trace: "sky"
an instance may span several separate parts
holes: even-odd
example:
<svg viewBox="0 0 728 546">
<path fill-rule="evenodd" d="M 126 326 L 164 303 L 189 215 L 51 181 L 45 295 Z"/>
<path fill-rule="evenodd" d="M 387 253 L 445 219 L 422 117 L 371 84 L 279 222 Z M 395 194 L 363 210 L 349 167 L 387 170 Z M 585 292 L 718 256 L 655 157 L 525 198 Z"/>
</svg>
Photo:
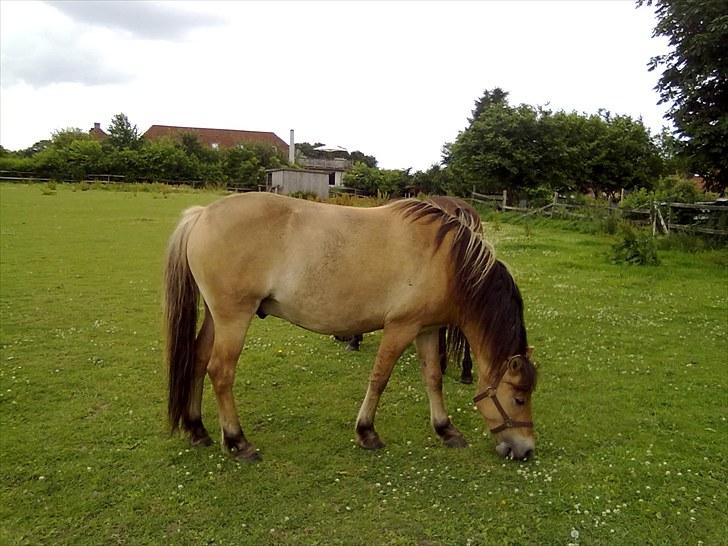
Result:
<svg viewBox="0 0 728 546">
<path fill-rule="evenodd" d="M 646 69 L 650 57 L 667 51 L 666 41 L 651 36 L 655 23 L 653 10 L 625 0 L 519 1 L 441 1 L 205 2 L 75 1 L 53 2 L 0 0 L 0 145 L 12 151 L 25 148 L 61 129 L 75 127 L 87 130 L 97 121 L 106 129 L 114 115 L 123 111 L 142 133 L 155 124 L 274 132 L 288 143 L 291 128 L 298 142 L 318 142 L 376 156 L 381 168 L 424 170 L 441 161 L 441 149 L 464 129 L 476 101 L 486 89 L 501 88 L 508 91 L 511 104 L 549 105 L 553 109 L 595 114 L 600 108 L 641 119 L 654 134 L 667 124 L 654 87 L 660 74 Z"/>
</svg>

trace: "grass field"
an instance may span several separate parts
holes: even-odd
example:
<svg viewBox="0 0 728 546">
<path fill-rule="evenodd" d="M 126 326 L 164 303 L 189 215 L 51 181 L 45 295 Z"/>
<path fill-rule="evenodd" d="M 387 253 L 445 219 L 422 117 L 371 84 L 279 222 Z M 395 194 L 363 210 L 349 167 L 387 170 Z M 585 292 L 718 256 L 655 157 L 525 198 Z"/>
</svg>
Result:
<svg viewBox="0 0 728 546">
<path fill-rule="evenodd" d="M 541 370 L 533 407 L 538 436 L 536 459 L 526 462 L 501 461 L 470 402 L 475 388 L 457 383 L 455 369 L 444 379 L 448 409 L 472 446 L 463 450 L 445 449 L 430 428 L 427 402 L 412 349 L 401 358 L 378 412 L 378 430 L 388 447 L 374 453 L 355 448 L 353 426 L 376 348 L 378 334 L 366 335 L 361 353 L 352 354 L 326 336 L 312 334 L 272 318 L 254 321 L 239 367 L 235 391 L 247 436 L 262 450 L 262 464 L 238 464 L 215 447 L 194 449 L 165 431 L 165 378 L 160 317 L 161 271 L 165 244 L 182 208 L 218 198 L 213 193 L 88 190 L 0 184 L 0 472 L 0 544 L 409 544 L 413 545 L 518 544 L 726 544 L 727 524 L 728 251 L 660 253 L 660 267 L 613 266 L 608 259 L 612 239 L 542 226 L 486 225 L 486 231 L 522 289 L 529 333 Z M 208 384 L 205 396 L 206 425 L 215 438 L 219 435 L 214 400 Z"/>
</svg>

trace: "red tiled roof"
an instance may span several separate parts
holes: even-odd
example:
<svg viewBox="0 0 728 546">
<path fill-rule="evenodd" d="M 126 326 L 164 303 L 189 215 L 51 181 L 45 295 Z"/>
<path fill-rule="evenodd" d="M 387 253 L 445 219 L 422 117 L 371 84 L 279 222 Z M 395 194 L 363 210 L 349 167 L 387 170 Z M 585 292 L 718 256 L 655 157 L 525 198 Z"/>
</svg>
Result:
<svg viewBox="0 0 728 546">
<path fill-rule="evenodd" d="M 108 138 L 108 134 L 99 127 L 95 127 L 89 130 L 89 135 L 93 138 L 97 140 L 104 140 Z"/>
<path fill-rule="evenodd" d="M 287 156 L 289 147 L 287 143 L 272 132 L 266 132 L 239 130 L 204 128 L 170 126 L 162 125 L 153 125 L 144 133 L 143 137 L 148 140 L 154 140 L 164 137 L 176 138 L 182 134 L 189 133 L 197 135 L 201 143 L 205 144 L 211 147 L 215 144 L 221 148 L 230 148 L 246 142 L 262 144 L 274 147 L 281 153 Z"/>
</svg>

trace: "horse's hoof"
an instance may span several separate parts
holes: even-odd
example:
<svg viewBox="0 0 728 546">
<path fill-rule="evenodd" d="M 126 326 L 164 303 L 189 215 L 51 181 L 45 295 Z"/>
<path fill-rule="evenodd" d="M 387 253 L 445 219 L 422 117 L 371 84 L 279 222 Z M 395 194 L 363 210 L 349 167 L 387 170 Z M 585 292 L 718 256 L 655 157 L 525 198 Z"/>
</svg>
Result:
<svg viewBox="0 0 728 546">
<path fill-rule="evenodd" d="M 232 453 L 236 460 L 241 462 L 254 463 L 262 461 L 262 457 L 255 447 L 251 445 L 242 450 L 234 451 Z"/>
<path fill-rule="evenodd" d="M 468 448 L 468 443 L 462 435 L 454 435 L 442 440 L 446 447 L 453 448 Z"/>
<path fill-rule="evenodd" d="M 194 437 L 191 436 L 189 440 L 190 446 L 195 447 L 206 447 L 211 446 L 213 442 L 209 435 L 204 435 L 206 436 Z"/>
<path fill-rule="evenodd" d="M 469 385 L 473 383 L 473 379 L 472 376 L 464 376 L 460 378 L 460 382 L 463 384 L 465 384 Z"/>
<path fill-rule="evenodd" d="M 359 437 L 358 442 L 359 446 L 367 450 L 376 450 L 385 447 L 385 445 L 376 433 L 368 435 L 364 437 Z"/>
</svg>

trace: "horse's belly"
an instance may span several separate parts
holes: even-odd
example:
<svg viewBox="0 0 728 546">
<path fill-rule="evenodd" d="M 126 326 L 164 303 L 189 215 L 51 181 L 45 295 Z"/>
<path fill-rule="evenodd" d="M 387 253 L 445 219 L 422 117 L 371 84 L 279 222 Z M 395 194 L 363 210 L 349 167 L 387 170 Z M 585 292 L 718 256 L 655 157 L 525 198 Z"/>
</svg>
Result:
<svg viewBox="0 0 728 546">
<path fill-rule="evenodd" d="M 266 315 L 275 316 L 304 328 L 318 333 L 345 336 L 368 332 L 383 328 L 383 318 L 381 313 L 369 311 L 360 307 L 354 308 L 347 308 L 345 303 L 341 302 L 341 307 L 324 306 L 312 304 L 308 305 L 300 300 L 293 302 L 269 298 L 261 302 L 260 309 Z"/>
</svg>

